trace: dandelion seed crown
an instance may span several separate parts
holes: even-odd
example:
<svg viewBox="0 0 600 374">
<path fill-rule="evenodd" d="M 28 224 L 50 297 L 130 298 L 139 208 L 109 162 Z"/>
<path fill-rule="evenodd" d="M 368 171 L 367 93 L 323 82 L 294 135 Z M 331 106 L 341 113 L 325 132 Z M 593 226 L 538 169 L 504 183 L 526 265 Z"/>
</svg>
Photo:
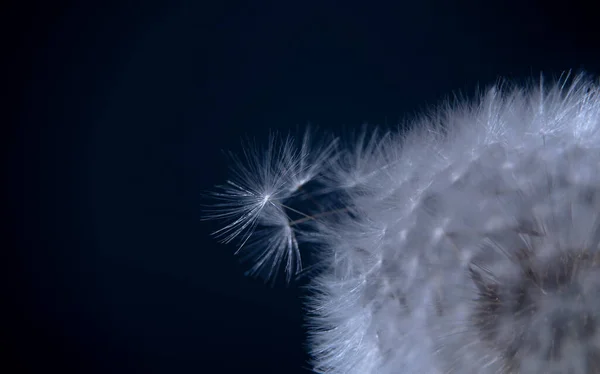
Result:
<svg viewBox="0 0 600 374">
<path fill-rule="evenodd" d="M 249 145 L 242 158 L 234 158 L 233 177 L 214 194 L 215 201 L 206 218 L 223 220 L 223 228 L 216 233 L 225 243 L 237 241 L 239 252 L 254 261 L 250 272 L 272 279 L 281 269 L 288 280 L 301 271 L 301 249 L 304 242 L 317 251 L 318 261 L 309 302 L 310 344 L 315 372 L 341 374 L 398 373 L 417 374 L 600 373 L 600 89 L 584 75 L 565 76 L 555 82 L 524 87 L 494 86 L 475 101 L 449 105 L 413 123 L 408 131 L 360 133 L 346 151 L 335 141 L 312 142 L 310 131 L 301 139 L 272 137 L 263 151 Z"/>
</svg>

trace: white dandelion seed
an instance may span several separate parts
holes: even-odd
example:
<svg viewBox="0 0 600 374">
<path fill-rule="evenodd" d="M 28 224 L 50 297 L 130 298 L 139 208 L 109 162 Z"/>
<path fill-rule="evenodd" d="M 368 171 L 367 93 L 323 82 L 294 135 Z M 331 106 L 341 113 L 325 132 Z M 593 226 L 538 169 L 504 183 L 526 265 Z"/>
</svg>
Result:
<svg viewBox="0 0 600 374">
<path fill-rule="evenodd" d="M 283 138 L 273 134 L 269 137 L 269 142 L 265 150 L 260 150 L 255 142 L 248 142 L 243 149 L 244 157 L 240 159 L 231 154 L 233 162 L 232 177 L 217 191 L 209 195 L 216 201 L 204 213 L 204 219 L 224 220 L 225 225 L 213 234 L 224 243 L 229 243 L 235 240 L 239 243 L 237 253 L 245 252 L 242 258 L 255 262 L 247 274 L 262 276 L 267 281 L 275 278 L 281 265 L 285 263 L 284 270 L 287 282 L 302 269 L 301 255 L 298 246 L 298 236 L 300 232 L 300 223 L 312 220 L 309 215 L 293 208 L 289 203 L 299 196 L 298 190 L 311 181 L 318 178 L 322 168 L 332 160 L 336 144 L 336 138 L 313 149 L 309 149 L 310 131 L 306 131 L 301 142 L 290 136 Z M 302 217 L 294 220 L 293 215 Z"/>
</svg>

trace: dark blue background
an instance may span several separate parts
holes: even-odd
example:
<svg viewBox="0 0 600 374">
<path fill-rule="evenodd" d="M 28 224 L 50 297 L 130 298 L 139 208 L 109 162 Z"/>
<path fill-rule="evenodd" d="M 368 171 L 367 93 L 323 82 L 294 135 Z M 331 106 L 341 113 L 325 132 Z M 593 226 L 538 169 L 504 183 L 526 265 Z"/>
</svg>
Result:
<svg viewBox="0 0 600 374">
<path fill-rule="evenodd" d="M 201 192 L 226 179 L 227 165 L 221 149 L 239 150 L 241 137 L 248 135 L 265 140 L 269 129 L 287 130 L 310 123 L 335 131 L 371 124 L 396 124 L 459 90 L 468 95 L 501 77 L 522 80 L 538 76 L 541 71 L 557 75 L 566 68 L 600 73 L 594 12 L 584 4 L 516 1 L 363 1 L 123 1 L 19 2 L 4 10 L 2 31 L 8 66 L 4 71 L 7 109 L 16 109 L 15 125 L 7 129 L 2 154 L 7 166 L 8 205 L 7 240 L 16 255 L 6 262 L 9 318 L 5 318 L 2 343 L 18 373 L 60 370 L 64 373 L 220 373 L 237 372 L 290 373 L 309 372 L 305 350 L 301 298 L 305 295 L 297 286 L 269 288 L 259 281 L 245 278 L 231 247 L 219 245 L 209 236 L 216 224 L 201 222 Z"/>
</svg>

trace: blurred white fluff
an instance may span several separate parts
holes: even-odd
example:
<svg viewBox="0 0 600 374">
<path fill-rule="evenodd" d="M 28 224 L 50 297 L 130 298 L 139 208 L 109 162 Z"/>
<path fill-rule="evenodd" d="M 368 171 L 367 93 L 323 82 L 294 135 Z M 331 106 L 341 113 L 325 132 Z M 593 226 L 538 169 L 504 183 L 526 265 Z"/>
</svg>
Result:
<svg viewBox="0 0 600 374">
<path fill-rule="evenodd" d="M 299 241 L 305 240 L 318 245 L 321 270 L 312 282 L 314 292 L 309 302 L 311 329 L 310 339 L 315 372 L 343 374 L 532 373 L 600 373 L 600 279 L 600 270 L 595 269 L 600 235 L 600 89 L 583 75 L 563 78 L 547 87 L 543 84 L 522 88 L 498 85 L 486 91 L 477 101 L 447 106 L 411 124 L 408 131 L 384 134 L 361 132 L 353 149 L 342 150 L 333 139 L 313 148 L 307 135 L 298 145 L 291 136 L 278 142 L 275 136 L 263 153 L 248 147 L 245 163 L 236 161 L 234 178 L 215 196 L 221 201 L 207 217 L 228 220 L 219 234 L 226 243 L 239 238 L 240 248 L 255 260 L 253 271 L 271 278 L 282 264 L 288 279 L 301 271 Z M 301 195 L 306 184 L 317 184 Z M 307 210 L 309 199 L 318 201 Z M 300 204 L 288 203 L 299 198 Z"/>
</svg>

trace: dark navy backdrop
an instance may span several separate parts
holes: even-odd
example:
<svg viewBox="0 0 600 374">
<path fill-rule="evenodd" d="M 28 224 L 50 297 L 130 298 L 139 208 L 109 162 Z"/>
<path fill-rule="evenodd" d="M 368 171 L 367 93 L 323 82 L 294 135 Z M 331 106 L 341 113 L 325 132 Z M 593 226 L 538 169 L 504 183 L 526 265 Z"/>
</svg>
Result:
<svg viewBox="0 0 600 374">
<path fill-rule="evenodd" d="M 59 370 L 64 373 L 222 373 L 235 372 L 294 373 L 309 372 L 303 347 L 302 292 L 297 286 L 272 288 L 242 276 L 244 269 L 232 255 L 234 247 L 218 245 L 208 234 L 217 226 L 201 221 L 201 192 L 226 179 L 227 164 L 221 149 L 239 150 L 240 138 L 249 135 L 265 140 L 269 129 L 288 130 L 311 123 L 333 131 L 369 124 L 395 124 L 457 91 L 471 95 L 478 85 L 488 85 L 501 76 L 520 80 L 538 75 L 541 70 L 555 75 L 568 68 L 600 72 L 592 10 L 576 4 L 516 1 L 481 2 L 421 1 L 408 2 L 260 1 L 121 1 L 19 2 L 4 11 L 3 31 L 8 67 L 5 71 L 8 109 L 17 109 L 16 126 L 9 127 L 2 153 L 8 161 L 8 236 L 16 251 L 6 272 L 10 318 L 5 319 L 3 344 L 20 373 Z"/>
</svg>

